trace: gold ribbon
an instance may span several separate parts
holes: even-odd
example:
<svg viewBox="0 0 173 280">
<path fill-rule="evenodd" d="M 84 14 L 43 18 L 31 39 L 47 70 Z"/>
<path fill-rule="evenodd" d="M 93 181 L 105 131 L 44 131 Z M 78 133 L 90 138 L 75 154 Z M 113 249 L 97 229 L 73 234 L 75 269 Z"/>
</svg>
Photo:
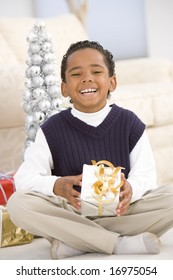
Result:
<svg viewBox="0 0 173 280">
<path fill-rule="evenodd" d="M 108 204 L 114 201 L 115 198 L 118 193 L 118 189 L 122 187 L 124 185 L 124 181 L 122 179 L 120 182 L 116 187 L 114 185 L 117 178 L 118 173 L 121 169 L 125 169 L 123 167 L 119 166 L 115 168 L 113 164 L 110 162 L 106 160 L 102 160 L 97 162 L 95 160 L 91 160 L 92 164 L 98 166 L 98 169 L 95 174 L 98 179 L 92 186 L 94 190 L 94 192 L 93 196 L 98 202 L 98 215 L 102 215 L 103 213 L 103 204 Z M 108 194 L 108 192 L 110 192 L 115 196 L 112 198 L 108 199 L 104 199 Z M 105 172 L 108 171 L 109 167 L 109 171 L 110 172 Z M 105 165 L 108 166 L 108 167 L 105 167 Z"/>
</svg>

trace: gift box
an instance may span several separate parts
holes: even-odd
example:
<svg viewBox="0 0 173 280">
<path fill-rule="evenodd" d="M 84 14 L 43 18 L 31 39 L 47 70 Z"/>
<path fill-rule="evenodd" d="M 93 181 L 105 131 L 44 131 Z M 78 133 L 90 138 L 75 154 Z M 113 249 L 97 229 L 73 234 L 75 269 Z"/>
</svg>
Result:
<svg viewBox="0 0 173 280">
<path fill-rule="evenodd" d="M 21 245 L 29 243 L 33 240 L 34 236 L 30 233 L 22 229 L 14 224 L 10 219 L 9 213 L 7 211 L 6 207 L 0 206 L 0 247 L 7 247 L 12 246 Z"/>
<path fill-rule="evenodd" d="M 116 216 L 116 209 L 119 202 L 119 195 L 120 189 L 124 183 L 121 179 L 121 171 L 123 168 L 119 166 L 114 168 L 114 165 L 108 161 L 104 160 L 97 162 L 93 160 L 91 165 L 84 164 L 83 169 L 82 177 L 81 200 L 81 214 L 85 216 Z"/>
<path fill-rule="evenodd" d="M 11 195 L 12 195 L 15 190 L 15 186 L 13 178 L 13 174 L 8 173 L 4 174 L 6 173 L 0 173 L 0 205 L 6 205 L 7 201 Z"/>
</svg>

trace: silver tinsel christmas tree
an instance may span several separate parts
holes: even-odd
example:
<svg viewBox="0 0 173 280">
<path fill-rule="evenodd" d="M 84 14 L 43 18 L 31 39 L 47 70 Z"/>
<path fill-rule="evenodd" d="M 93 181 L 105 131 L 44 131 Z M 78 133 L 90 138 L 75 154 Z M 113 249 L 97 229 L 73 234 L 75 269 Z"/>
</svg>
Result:
<svg viewBox="0 0 173 280">
<path fill-rule="evenodd" d="M 51 115 L 63 109 L 63 99 L 60 92 L 60 83 L 56 75 L 56 71 L 55 54 L 53 49 L 52 42 L 50 34 L 46 32 L 46 28 L 44 22 L 39 21 L 35 23 L 35 24 L 32 30 L 28 33 L 27 40 L 29 45 L 28 52 L 28 57 L 26 63 L 27 65 L 26 72 L 25 89 L 23 97 L 23 108 L 26 114 L 25 121 L 25 134 L 26 132 L 25 149 L 35 140 L 36 133 L 40 125 L 46 121 Z"/>
</svg>

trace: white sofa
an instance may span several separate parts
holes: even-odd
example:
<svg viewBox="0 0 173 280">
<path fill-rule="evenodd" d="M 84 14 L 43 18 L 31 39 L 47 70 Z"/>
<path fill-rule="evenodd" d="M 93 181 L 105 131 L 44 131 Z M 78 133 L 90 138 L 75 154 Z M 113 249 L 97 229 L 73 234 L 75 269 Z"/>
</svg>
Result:
<svg viewBox="0 0 173 280">
<path fill-rule="evenodd" d="M 112 94 L 110 102 L 114 102 L 121 106 L 131 109 L 146 123 L 148 133 L 155 157 L 158 175 L 158 181 L 159 185 L 173 183 L 173 160 L 173 146 L 172 142 L 173 136 L 173 112 L 172 108 L 173 100 L 173 64 L 169 61 L 162 59 L 141 58 L 137 59 L 122 60 L 116 62 L 116 70 L 118 85 L 116 91 Z M 28 32 L 32 29 L 36 19 L 32 18 L 0 18 L 0 144 L 0 171 L 5 172 L 13 170 L 15 171 L 21 163 L 24 145 L 25 133 L 24 129 L 25 115 L 22 106 L 28 44 L 26 39 Z M 60 64 L 62 56 L 66 51 L 70 43 L 88 38 L 86 31 L 79 20 L 72 13 L 59 17 L 45 20 L 47 31 L 51 33 L 57 61 L 57 71 L 58 77 L 60 70 Z"/>
</svg>

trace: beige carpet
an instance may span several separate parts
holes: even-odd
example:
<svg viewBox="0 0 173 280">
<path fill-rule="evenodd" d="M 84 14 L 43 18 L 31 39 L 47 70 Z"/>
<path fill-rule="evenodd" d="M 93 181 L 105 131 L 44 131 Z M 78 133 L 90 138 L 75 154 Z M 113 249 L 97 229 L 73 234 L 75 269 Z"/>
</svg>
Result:
<svg viewBox="0 0 173 280">
<path fill-rule="evenodd" d="M 12 247 L 0 248 L 0 260 L 51 260 L 50 251 L 50 243 L 46 240 L 42 238 L 35 238 L 30 244 L 17 246 Z M 68 259 L 78 260 L 76 259 L 84 260 L 88 259 L 99 260 L 99 259 L 106 260 L 135 260 L 133 259 L 140 260 L 173 260 L 173 229 L 169 231 L 161 237 L 162 247 L 161 245 L 161 250 L 160 254 L 156 255 L 107 255 L 94 253 L 90 253 Z"/>
</svg>

